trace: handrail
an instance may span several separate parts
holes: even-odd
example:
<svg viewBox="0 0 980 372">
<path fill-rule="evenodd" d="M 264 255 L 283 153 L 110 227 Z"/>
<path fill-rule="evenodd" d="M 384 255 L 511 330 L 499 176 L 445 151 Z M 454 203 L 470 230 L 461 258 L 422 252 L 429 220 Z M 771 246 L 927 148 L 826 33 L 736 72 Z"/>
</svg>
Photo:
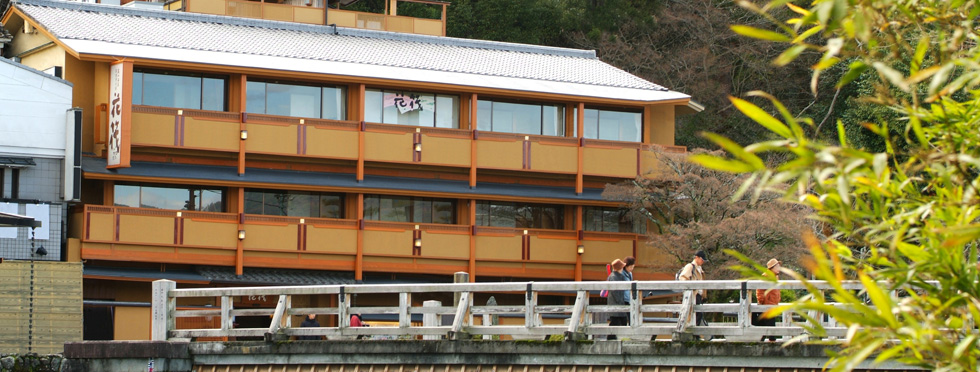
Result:
<svg viewBox="0 0 980 372">
<path fill-rule="evenodd" d="M 763 336 L 798 336 L 806 333 L 802 325 L 792 323 L 792 315 L 784 314 L 784 324 L 776 327 L 754 327 L 750 321 L 751 313 L 765 311 L 776 306 L 752 304 L 751 291 L 757 289 L 802 289 L 808 287 L 798 281 L 782 281 L 777 284 L 764 281 L 647 281 L 621 282 L 530 282 L 294 286 L 177 289 L 174 281 L 161 280 L 153 283 L 153 340 L 166 340 L 175 338 L 257 336 L 269 340 L 300 336 L 325 336 L 329 339 L 342 339 L 358 336 L 414 337 L 428 335 L 440 335 L 455 339 L 477 335 L 508 335 L 517 338 L 563 335 L 568 339 L 580 339 L 602 335 L 617 335 L 630 338 L 686 335 L 723 336 L 727 339 L 758 339 Z M 738 290 L 741 294 L 739 303 L 694 305 L 693 290 Z M 346 314 L 363 314 L 378 316 L 398 316 L 397 326 L 351 328 Z M 231 298 L 238 296 L 264 296 L 280 296 L 275 308 L 233 309 Z M 208 329 L 175 329 L 176 317 L 221 316 L 220 328 Z M 322 314 L 338 326 L 332 327 L 292 328 L 289 315 Z M 336 306 L 292 308 L 292 296 L 338 295 Z M 220 299 L 220 307 L 213 310 L 178 310 L 173 306 L 179 298 Z M 655 290 L 672 290 L 683 296 L 681 304 L 646 304 L 641 294 Z M 234 316 L 272 315 L 271 326 L 262 328 L 231 328 Z M 695 313 L 736 313 L 737 321 L 706 326 L 694 324 Z M 602 290 L 630 291 L 630 305 L 606 305 L 603 299 L 588 295 Z M 352 295 L 366 295 L 398 295 L 398 303 L 367 306 L 352 305 Z M 566 293 L 575 295 L 575 304 L 565 305 L 541 304 L 538 299 L 540 293 Z M 475 305 L 473 300 L 477 294 L 511 294 L 507 298 L 515 303 L 488 306 Z M 593 318 L 603 313 L 629 313 L 630 326 L 608 326 Z M 489 319 L 488 314 L 525 318 L 522 325 L 476 324 L 473 317 Z M 420 304 L 430 297 L 444 298 L 457 293 L 459 301 L 456 305 L 413 306 L 412 299 Z M 847 330 L 832 321 L 820 321 L 830 337 L 843 337 Z M 425 314 L 436 314 L 435 323 L 412 321 Z M 842 288 L 860 290 L 864 287 L 857 281 L 843 283 Z M 664 316 L 654 317 L 652 313 L 677 314 L 676 321 L 664 322 Z M 819 289 L 833 289 L 827 282 L 813 281 L 807 283 Z M 439 322 L 443 315 L 453 317 L 452 324 L 443 325 Z M 568 323 L 554 324 L 555 317 Z M 809 319 L 822 319 L 815 314 L 809 314 Z"/>
</svg>

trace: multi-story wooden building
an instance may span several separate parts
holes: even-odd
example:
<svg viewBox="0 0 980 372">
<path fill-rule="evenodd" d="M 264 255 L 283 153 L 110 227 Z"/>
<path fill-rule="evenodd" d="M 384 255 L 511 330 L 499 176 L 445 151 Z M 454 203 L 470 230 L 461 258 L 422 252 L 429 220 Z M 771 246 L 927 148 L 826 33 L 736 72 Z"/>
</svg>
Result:
<svg viewBox="0 0 980 372">
<path fill-rule="evenodd" d="M 20 0 L 1 19 L 14 38 L 3 53 L 39 70 L 61 67 L 64 78 L 74 84 L 74 105 L 83 109 L 82 203 L 70 215 L 67 246 L 85 261 L 86 304 L 149 301 L 148 280 L 166 277 L 188 284 L 329 282 L 333 280 L 447 280 L 457 271 L 469 272 L 472 280 L 603 280 L 606 262 L 632 254 L 638 258 L 637 280 L 655 277 L 641 266 L 659 257 L 656 249 L 644 246 L 642 230 L 626 221 L 617 204 L 600 196 L 605 184 L 635 177 L 655 168 L 655 149 L 685 151 L 674 146 L 675 117 L 696 110 L 688 95 L 669 90 L 600 61 L 595 52 L 444 37 L 445 21 L 396 16 L 396 0 L 386 16 L 323 9 L 322 4 L 288 4 L 231 0 L 193 0 L 160 5 L 161 10 L 42 0 Z M 140 338 L 143 332 L 119 330 L 122 324 L 138 324 L 149 310 L 117 306 L 114 312 L 115 338 Z M 106 316 L 94 311 L 85 315 L 93 319 Z M 444 3 L 421 1 L 444 9 Z"/>
</svg>

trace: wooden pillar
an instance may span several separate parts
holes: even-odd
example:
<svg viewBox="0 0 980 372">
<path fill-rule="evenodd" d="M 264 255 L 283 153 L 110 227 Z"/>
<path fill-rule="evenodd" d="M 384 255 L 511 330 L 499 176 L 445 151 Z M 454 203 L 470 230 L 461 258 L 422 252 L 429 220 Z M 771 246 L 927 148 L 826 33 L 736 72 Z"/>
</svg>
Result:
<svg viewBox="0 0 980 372">
<path fill-rule="evenodd" d="M 237 100 L 234 100 L 229 103 L 232 109 L 240 112 L 239 123 L 240 121 L 240 136 L 238 158 L 238 176 L 244 175 L 245 169 L 245 162 L 246 142 L 245 135 L 247 128 L 247 94 L 246 90 L 247 84 L 247 76 L 243 74 L 237 79 L 232 79 L 232 86 L 230 90 L 233 94 L 237 92 Z M 236 95 L 231 96 L 236 97 Z"/>
<path fill-rule="evenodd" d="M 469 239 L 469 266 L 470 280 L 474 283 L 477 275 L 476 266 L 476 212 L 477 204 L 475 199 L 471 199 L 469 202 L 470 234 Z"/>
<path fill-rule="evenodd" d="M 470 100 L 469 116 L 470 116 L 469 124 L 472 136 L 471 137 L 471 163 L 469 175 L 469 185 L 471 189 L 476 187 L 477 179 L 477 142 L 478 138 L 477 125 L 478 115 L 477 117 L 478 105 L 478 95 L 474 93 L 471 95 Z"/>
<path fill-rule="evenodd" d="M 236 251 L 235 268 L 236 275 L 243 275 L 244 259 L 244 243 L 243 239 L 237 239 Z M 239 187 L 237 200 L 239 220 L 238 221 L 238 232 L 244 231 L 245 227 L 244 222 L 244 188 Z"/>
<path fill-rule="evenodd" d="M 360 122 L 358 137 L 358 155 L 356 173 L 356 181 L 360 182 L 364 179 L 365 151 L 364 152 L 365 142 L 365 131 L 366 127 L 365 120 L 366 116 L 365 99 L 366 88 L 364 84 L 358 84 L 356 96 L 357 103 L 356 120 Z"/>
<path fill-rule="evenodd" d="M 358 223 L 356 243 L 357 243 L 354 268 L 355 274 L 355 280 L 363 280 L 363 259 L 364 237 L 364 193 L 357 193 L 357 223 Z"/>
<path fill-rule="evenodd" d="M 583 274 L 582 270 L 583 263 L 582 258 L 583 254 L 578 251 L 579 247 L 584 246 L 583 237 L 584 239 L 583 222 L 583 207 L 579 204 L 576 208 L 575 222 L 577 235 L 576 244 L 576 259 L 574 279 L 576 281 L 583 281 Z"/>
<path fill-rule="evenodd" d="M 584 183 L 584 176 L 583 178 L 584 166 L 584 103 L 578 103 L 577 128 L 579 143 L 577 157 L 578 155 L 576 181 L 575 188 L 576 194 L 580 195 L 583 193 Z"/>
</svg>

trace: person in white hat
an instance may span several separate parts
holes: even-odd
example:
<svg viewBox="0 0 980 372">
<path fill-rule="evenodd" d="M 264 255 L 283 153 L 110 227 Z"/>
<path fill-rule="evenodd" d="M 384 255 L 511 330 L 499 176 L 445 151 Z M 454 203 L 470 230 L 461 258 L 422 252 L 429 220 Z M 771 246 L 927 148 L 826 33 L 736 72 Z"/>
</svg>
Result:
<svg viewBox="0 0 980 372">
<path fill-rule="evenodd" d="M 756 289 L 756 295 L 757 301 L 759 305 L 778 305 L 781 300 L 781 294 L 779 288 L 772 288 L 770 289 Z M 781 268 L 781 262 L 774 258 L 767 261 L 768 272 L 764 275 L 773 275 L 778 281 Z M 762 318 L 760 313 L 753 313 L 755 320 L 752 325 L 774 327 L 776 320 L 775 318 Z M 770 341 L 775 341 L 777 336 L 763 336 L 759 341 L 764 341 L 768 337 Z"/>
</svg>

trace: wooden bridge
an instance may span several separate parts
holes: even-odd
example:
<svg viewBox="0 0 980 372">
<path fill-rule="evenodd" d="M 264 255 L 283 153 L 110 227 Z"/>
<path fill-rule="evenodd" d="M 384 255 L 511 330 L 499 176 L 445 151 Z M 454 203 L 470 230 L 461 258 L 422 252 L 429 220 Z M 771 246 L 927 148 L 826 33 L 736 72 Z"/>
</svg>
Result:
<svg viewBox="0 0 980 372">
<path fill-rule="evenodd" d="M 302 286 L 196 289 L 176 289 L 173 281 L 158 281 L 153 283 L 153 341 L 96 341 L 65 344 L 71 372 L 98 371 L 163 371 L 390 372 L 601 372 L 822 371 L 833 346 L 757 342 L 764 334 L 785 337 L 808 336 L 798 317 L 787 313 L 776 327 L 752 327 L 750 314 L 772 308 L 752 304 L 750 290 L 773 288 L 777 284 L 759 281 L 555 282 Z M 697 289 L 738 291 L 738 303 L 694 305 L 691 294 Z M 233 308 L 236 296 L 276 296 L 275 308 Z M 628 291 L 631 302 L 625 306 L 605 306 L 605 300 L 592 295 L 603 289 Z M 184 317 L 210 317 L 220 320 L 215 328 L 177 329 L 177 319 Z M 295 327 L 291 318 L 308 314 L 323 314 L 331 327 Z M 269 316 L 269 328 L 235 328 L 235 316 Z M 337 298 L 327 307 L 293 307 L 293 302 L 303 296 L 326 296 Z M 367 327 L 351 327 L 349 314 L 383 317 L 392 321 Z M 596 319 L 611 312 L 628 313 L 631 325 L 612 327 Z M 807 314 L 806 319 L 821 320 L 830 337 L 844 337 L 845 329 L 817 314 Z M 352 305 L 355 294 L 390 298 L 392 303 L 372 306 Z M 889 362 L 859 365 L 857 370 L 917 370 L 906 365 Z M 674 291 L 679 303 L 644 303 L 648 293 Z M 693 324 L 696 313 L 724 313 L 726 318 L 701 327 Z M 475 305 L 474 296 L 486 298 L 488 293 L 500 296 L 502 304 Z M 802 282 L 782 281 L 778 289 L 802 289 Z M 215 303 L 221 306 L 189 308 L 186 303 Z M 713 341 L 677 341 L 698 335 Z M 294 336 L 319 336 L 314 340 L 293 340 Z M 845 288 L 861 290 L 859 283 L 846 283 Z M 618 335 L 618 341 L 606 341 L 604 335 Z M 201 341 L 217 337 L 228 341 Z M 430 298 L 450 299 L 445 304 Z M 507 321 L 494 322 L 494 315 Z M 827 284 L 810 282 L 820 288 Z"/>
<path fill-rule="evenodd" d="M 754 304 L 750 293 L 758 289 L 777 288 L 775 284 L 763 281 L 647 281 L 625 282 L 529 282 L 385 285 L 345 285 L 188 289 L 175 289 L 175 282 L 162 280 L 153 283 L 153 315 L 152 338 L 158 341 L 203 338 L 264 337 L 268 340 L 287 339 L 291 336 L 321 336 L 331 340 L 351 339 L 357 336 L 380 338 L 468 339 L 475 335 L 522 339 L 560 338 L 574 340 L 592 339 L 599 335 L 614 335 L 631 339 L 672 338 L 688 339 L 695 336 L 733 341 L 759 340 L 763 335 L 793 337 L 805 334 L 805 327 L 793 322 L 793 314 L 785 314 L 777 327 L 756 327 L 751 325 L 751 314 L 763 312 L 775 306 Z M 694 305 L 693 290 L 736 290 L 740 293 L 738 303 Z M 205 329 L 179 329 L 175 327 L 177 317 L 220 317 L 220 327 Z M 239 296 L 264 296 L 279 299 L 275 308 L 233 308 L 232 299 Z M 291 306 L 294 296 L 337 295 L 336 307 L 295 307 Z M 292 315 L 320 314 L 335 319 L 333 327 L 300 328 L 293 324 Z M 350 327 L 350 314 L 375 315 L 398 319 L 386 326 Z M 369 296 L 396 295 L 399 301 L 388 306 L 351 306 L 353 295 Z M 629 305 L 605 305 L 605 299 L 590 295 L 604 289 L 628 291 L 631 299 Z M 233 328 L 235 316 L 272 316 L 269 328 Z M 473 299 L 477 293 L 501 295 L 510 294 L 507 298 L 522 298 L 519 304 L 475 305 Z M 177 300 L 194 298 L 220 303 L 220 308 L 177 310 Z M 644 303 L 644 293 L 674 291 L 682 300 L 678 303 Z M 608 313 L 629 313 L 629 326 L 611 326 L 595 320 Z M 572 303 L 564 305 L 540 304 L 538 300 L 541 293 L 574 296 Z M 816 314 L 809 314 L 811 319 L 821 319 L 829 337 L 843 337 L 847 329 Z M 707 326 L 696 326 L 694 313 L 721 313 L 726 322 L 713 322 Z M 419 299 L 437 297 L 454 297 L 452 305 L 430 300 L 418 307 Z M 495 324 L 489 320 L 496 316 L 523 319 L 519 323 Z M 803 289 L 803 284 L 796 281 L 781 281 L 778 289 Z M 859 291 L 862 285 L 856 282 L 844 285 Z M 421 323 L 412 321 L 414 315 L 420 315 L 425 320 Z M 819 288 L 826 283 L 810 282 Z"/>
</svg>

